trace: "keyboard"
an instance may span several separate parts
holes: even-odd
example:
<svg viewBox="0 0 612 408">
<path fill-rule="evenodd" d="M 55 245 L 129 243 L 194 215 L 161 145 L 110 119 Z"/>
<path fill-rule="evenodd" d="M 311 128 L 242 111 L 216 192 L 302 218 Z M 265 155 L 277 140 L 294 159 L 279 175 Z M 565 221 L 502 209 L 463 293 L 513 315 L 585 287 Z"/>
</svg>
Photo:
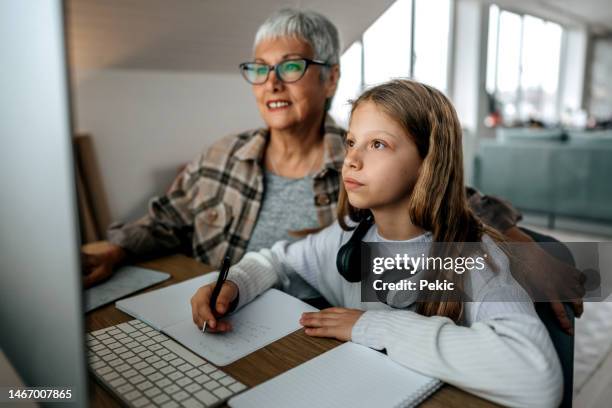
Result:
<svg viewBox="0 0 612 408">
<path fill-rule="evenodd" d="M 89 367 L 99 382 L 117 396 L 130 407 L 147 407 L 156 406 L 166 408 L 187 407 L 191 408 L 212 407 L 220 405 L 232 396 L 246 389 L 244 385 L 160 332 L 137 320 L 131 321 L 92 332 L 87 334 L 87 343 Z"/>
</svg>

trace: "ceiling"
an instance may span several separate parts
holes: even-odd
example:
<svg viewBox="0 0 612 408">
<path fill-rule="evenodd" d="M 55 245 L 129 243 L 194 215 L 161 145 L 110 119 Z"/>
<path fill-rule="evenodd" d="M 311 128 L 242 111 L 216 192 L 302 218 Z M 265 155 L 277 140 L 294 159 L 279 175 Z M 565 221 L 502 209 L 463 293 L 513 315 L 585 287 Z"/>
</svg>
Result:
<svg viewBox="0 0 612 408">
<path fill-rule="evenodd" d="M 116 68 L 228 72 L 235 69 L 238 64 L 251 56 L 253 38 L 258 27 L 273 11 L 286 6 L 315 10 L 329 17 L 337 25 L 345 48 L 360 37 L 362 33 L 394 0 L 321 0 L 299 1 L 262 0 L 67 0 L 68 35 L 71 64 L 77 69 Z"/>
<path fill-rule="evenodd" d="M 67 0 L 67 24 L 71 64 L 77 69 L 119 68 L 132 69 L 229 72 L 236 69 L 238 63 L 250 57 L 253 37 L 258 27 L 274 10 L 288 6 L 316 10 L 329 17 L 338 26 L 345 48 L 360 37 L 362 33 L 394 0 L 317 0 L 293 1 L 269 0 Z M 612 33 L 612 11 L 611 0 L 499 0 L 495 2 L 507 8 L 553 19 L 560 23 L 589 26 L 596 33 Z"/>
</svg>

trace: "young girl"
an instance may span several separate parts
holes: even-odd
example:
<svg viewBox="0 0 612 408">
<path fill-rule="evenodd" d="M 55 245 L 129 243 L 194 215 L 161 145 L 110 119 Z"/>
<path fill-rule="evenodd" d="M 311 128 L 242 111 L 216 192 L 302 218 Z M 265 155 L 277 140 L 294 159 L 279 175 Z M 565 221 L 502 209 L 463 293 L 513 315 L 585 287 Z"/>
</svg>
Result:
<svg viewBox="0 0 612 408">
<path fill-rule="evenodd" d="M 484 227 L 469 209 L 463 183 L 461 129 L 453 106 L 443 94 L 428 86 L 408 80 L 395 80 L 368 90 L 353 103 L 349 128 L 346 140 L 347 152 L 342 172 L 344 187 L 339 201 L 338 222 L 296 243 L 278 242 L 272 248 L 246 254 L 242 260 L 230 269 L 228 280 L 219 295 L 214 316 L 209 307 L 212 285 L 201 287 L 192 299 L 193 320 L 201 328 L 205 321 L 212 330 L 223 332 L 231 329 L 229 322 L 214 318 L 247 303 L 273 285 L 289 291 L 299 276 L 319 291 L 333 307 L 314 313 L 305 313 L 300 321 L 308 335 L 351 341 L 380 350 L 385 349 L 390 358 L 421 373 L 434 377 L 501 404 L 516 406 L 557 406 L 561 398 L 562 378 L 559 361 L 546 330 L 534 311 L 533 305 L 523 289 L 510 277 L 508 259 L 494 242 L 495 232 Z M 489 256 L 485 270 L 473 270 L 463 276 L 452 273 L 452 278 L 473 301 L 463 302 L 443 297 L 427 302 L 403 302 L 401 310 L 393 307 L 393 302 L 362 302 L 360 279 L 347 279 L 349 272 L 337 270 L 338 251 L 353 237 L 356 222 L 365 242 L 388 242 L 409 244 L 417 256 L 434 242 L 480 242 Z"/>
</svg>

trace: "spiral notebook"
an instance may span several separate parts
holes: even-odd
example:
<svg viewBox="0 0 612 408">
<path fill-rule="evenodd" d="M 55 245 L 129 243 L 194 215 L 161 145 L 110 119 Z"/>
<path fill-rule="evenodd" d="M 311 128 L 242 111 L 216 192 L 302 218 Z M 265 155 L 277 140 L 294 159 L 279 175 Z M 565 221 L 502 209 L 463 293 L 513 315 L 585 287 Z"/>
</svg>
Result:
<svg viewBox="0 0 612 408">
<path fill-rule="evenodd" d="M 440 380 L 422 375 L 396 363 L 383 354 L 371 349 L 351 342 L 347 342 L 317 357 L 249 390 L 229 400 L 229 406 L 233 408 L 285 407 L 302 408 L 331 408 L 350 407 L 354 408 L 387 407 L 414 407 L 423 401 L 443 384 Z"/>
</svg>

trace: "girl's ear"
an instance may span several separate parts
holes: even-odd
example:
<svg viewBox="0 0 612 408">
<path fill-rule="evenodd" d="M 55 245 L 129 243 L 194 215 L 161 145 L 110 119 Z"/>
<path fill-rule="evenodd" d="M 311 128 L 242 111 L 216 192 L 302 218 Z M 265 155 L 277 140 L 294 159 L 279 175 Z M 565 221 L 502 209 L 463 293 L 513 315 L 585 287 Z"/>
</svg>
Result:
<svg viewBox="0 0 612 408">
<path fill-rule="evenodd" d="M 332 98 L 336 91 L 338 84 L 340 76 L 340 69 L 339 64 L 335 64 L 329 68 L 329 73 L 328 77 L 326 81 L 326 98 Z"/>
</svg>

